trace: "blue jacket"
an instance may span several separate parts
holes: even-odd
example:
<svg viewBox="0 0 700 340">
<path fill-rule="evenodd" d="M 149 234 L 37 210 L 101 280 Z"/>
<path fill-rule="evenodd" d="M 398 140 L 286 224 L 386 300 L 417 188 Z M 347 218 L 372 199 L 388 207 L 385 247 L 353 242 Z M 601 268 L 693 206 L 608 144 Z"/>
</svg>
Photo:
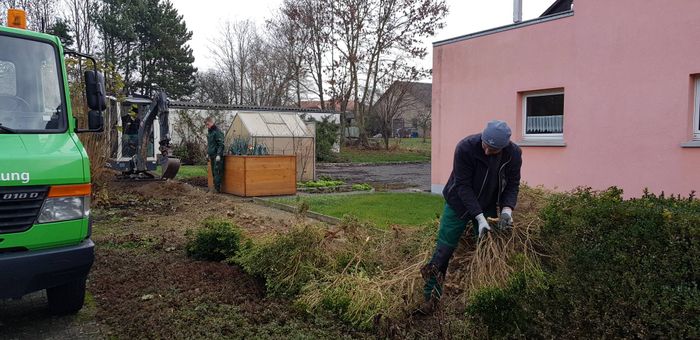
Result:
<svg viewBox="0 0 700 340">
<path fill-rule="evenodd" d="M 497 204 L 500 208 L 507 207 L 514 209 L 516 205 L 521 177 L 520 173 L 522 162 L 522 153 L 519 147 L 512 142 L 502 150 L 498 170 L 498 181 L 486 181 L 487 177 L 495 174 L 489 174 L 487 157 L 482 147 L 481 134 L 476 134 L 465 138 L 458 143 L 454 155 L 453 170 L 443 191 L 443 196 L 450 207 L 463 219 L 471 219 L 482 213 L 487 208 L 494 208 L 492 204 Z M 497 202 L 484 202 L 482 193 L 491 190 L 497 191 Z M 487 182 L 493 183 L 490 188 L 485 186 Z"/>
</svg>

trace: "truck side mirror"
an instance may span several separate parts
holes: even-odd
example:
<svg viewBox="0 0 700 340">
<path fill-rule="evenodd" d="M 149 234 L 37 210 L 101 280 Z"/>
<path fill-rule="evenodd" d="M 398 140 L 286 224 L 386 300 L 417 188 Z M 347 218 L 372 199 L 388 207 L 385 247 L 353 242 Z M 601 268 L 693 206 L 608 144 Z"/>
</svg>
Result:
<svg viewBox="0 0 700 340">
<path fill-rule="evenodd" d="M 86 96 L 88 107 L 92 110 L 98 111 L 98 113 L 106 109 L 106 98 L 105 83 L 103 74 L 100 72 L 92 70 L 87 70 L 84 74 Z"/>
<path fill-rule="evenodd" d="M 88 129 L 96 132 L 101 131 L 103 130 L 104 124 L 104 120 L 102 115 L 101 112 L 95 110 L 91 110 L 88 114 Z"/>
</svg>

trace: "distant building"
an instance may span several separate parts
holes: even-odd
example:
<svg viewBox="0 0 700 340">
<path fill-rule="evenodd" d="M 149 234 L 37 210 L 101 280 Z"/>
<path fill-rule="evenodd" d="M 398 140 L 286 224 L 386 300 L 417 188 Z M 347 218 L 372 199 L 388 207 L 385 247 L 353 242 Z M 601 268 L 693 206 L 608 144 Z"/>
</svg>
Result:
<svg viewBox="0 0 700 340">
<path fill-rule="evenodd" d="M 377 101 L 374 105 L 375 110 L 374 114 L 381 115 L 381 111 L 391 107 L 397 110 L 397 114 L 392 120 L 392 137 L 405 137 L 416 136 L 423 137 L 424 133 L 421 123 L 425 121 L 430 122 L 432 99 L 432 83 L 410 82 L 395 82 L 387 90 Z M 430 127 L 425 130 L 426 137 L 430 137 Z"/>
<path fill-rule="evenodd" d="M 339 102 L 334 103 L 331 101 L 325 101 L 324 105 L 327 110 L 332 110 L 341 115 L 344 120 L 345 131 L 344 136 L 347 137 L 359 137 L 359 129 L 356 125 L 356 121 L 354 112 L 355 108 L 355 101 L 351 100 L 347 103 L 345 111 L 341 113 L 341 106 Z M 305 109 L 321 110 L 321 102 L 317 100 L 310 100 L 308 101 L 301 101 L 300 108 Z"/>
<path fill-rule="evenodd" d="M 490 119 L 506 120 L 513 130 L 513 141 L 521 146 L 523 153 L 522 180 L 531 185 L 543 185 L 551 189 L 568 190 L 583 185 L 603 190 L 612 185 L 624 189 L 627 196 L 639 196 L 646 187 L 653 191 L 686 195 L 700 188 L 700 42 L 700 0 L 661 1 L 657 0 L 582 0 L 573 2 L 559 0 L 539 18 L 434 43 L 433 56 L 432 187 L 434 192 L 442 191 L 452 169 L 455 145 L 465 136 L 480 132 Z"/>
</svg>

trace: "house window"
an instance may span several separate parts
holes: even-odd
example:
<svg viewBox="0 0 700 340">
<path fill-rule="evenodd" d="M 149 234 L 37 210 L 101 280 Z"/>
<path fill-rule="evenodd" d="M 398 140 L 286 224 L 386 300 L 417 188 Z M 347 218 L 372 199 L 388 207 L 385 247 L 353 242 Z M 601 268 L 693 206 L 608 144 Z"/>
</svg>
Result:
<svg viewBox="0 0 700 340">
<path fill-rule="evenodd" d="M 523 140 L 536 140 L 563 140 L 564 98 L 564 92 L 559 91 L 557 92 L 541 92 L 523 95 L 523 125 L 524 129 L 523 134 Z"/>
<path fill-rule="evenodd" d="M 694 141 L 700 141 L 700 78 L 697 78 L 695 82 L 695 91 L 694 114 L 693 125 Z"/>
</svg>

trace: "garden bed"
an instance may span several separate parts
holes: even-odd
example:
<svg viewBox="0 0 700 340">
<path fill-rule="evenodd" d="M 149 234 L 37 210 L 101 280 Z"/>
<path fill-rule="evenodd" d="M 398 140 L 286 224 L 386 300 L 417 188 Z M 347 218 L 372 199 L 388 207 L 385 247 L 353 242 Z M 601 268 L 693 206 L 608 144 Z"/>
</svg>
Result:
<svg viewBox="0 0 700 340">
<path fill-rule="evenodd" d="M 347 184 L 343 181 L 334 179 L 327 177 L 322 177 L 317 181 L 297 182 L 297 191 L 306 193 L 317 194 L 337 193 L 359 191 L 365 191 L 369 192 L 373 191 L 373 187 L 365 183 L 351 184 Z"/>
<path fill-rule="evenodd" d="M 221 187 L 222 192 L 244 197 L 292 195 L 296 193 L 296 156 L 272 155 L 249 156 L 229 155 L 224 157 L 224 175 Z M 211 175 L 211 168 L 208 166 L 209 183 L 209 187 L 213 189 L 213 179 Z"/>
</svg>

